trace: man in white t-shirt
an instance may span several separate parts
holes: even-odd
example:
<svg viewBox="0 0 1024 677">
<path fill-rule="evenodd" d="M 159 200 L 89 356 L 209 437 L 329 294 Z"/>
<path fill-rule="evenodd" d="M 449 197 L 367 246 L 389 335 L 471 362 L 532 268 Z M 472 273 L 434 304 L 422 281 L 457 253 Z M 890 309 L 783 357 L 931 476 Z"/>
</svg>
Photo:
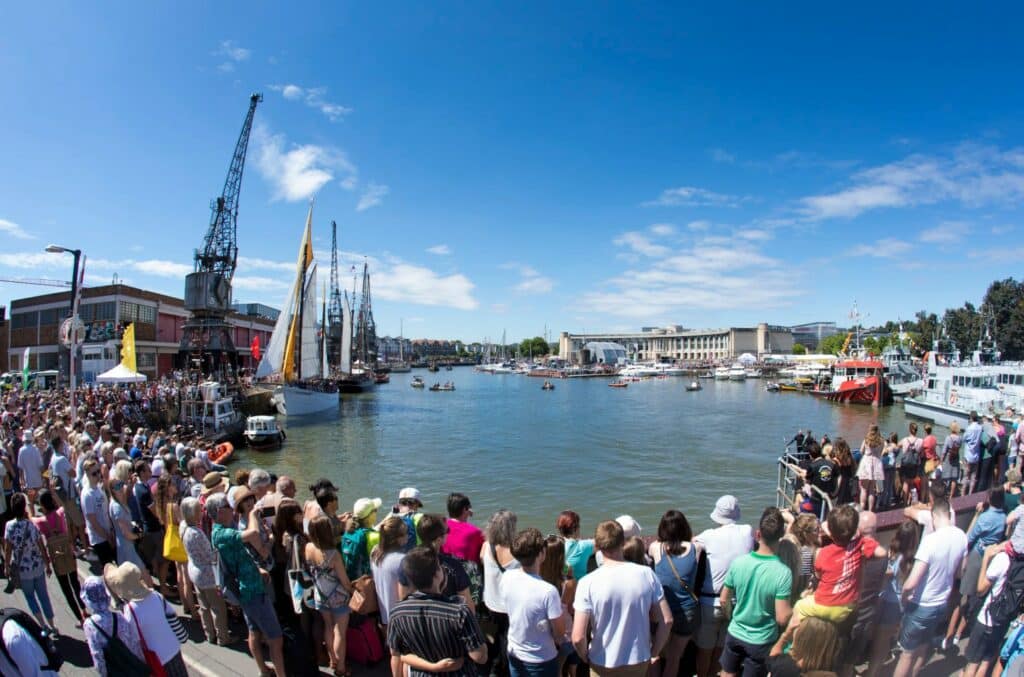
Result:
<svg viewBox="0 0 1024 677">
<path fill-rule="evenodd" d="M 928 503 L 919 503 L 905 508 L 904 513 L 905 517 L 912 519 L 923 527 L 922 532 L 922 537 L 934 532 L 931 516 L 931 505 L 938 499 L 947 499 L 945 485 L 936 481 L 930 485 L 927 494 Z M 955 512 L 950 505 L 949 514 L 949 520 L 951 524 L 956 524 Z"/>
<path fill-rule="evenodd" d="M 59 677 L 59 672 L 47 669 L 48 665 L 47 655 L 34 637 L 12 618 L 3 623 L 0 639 L 3 643 L 5 651 L 0 652 L 0 675 L 18 675 L 22 677 Z"/>
<path fill-rule="evenodd" d="M 30 515 L 35 516 L 35 500 L 43 483 L 42 473 L 44 466 L 41 452 L 33 442 L 33 433 L 27 427 L 22 436 L 23 443 L 17 454 L 17 465 L 20 472 L 22 490 L 27 494 L 29 511 Z"/>
<path fill-rule="evenodd" d="M 504 599 L 509 620 L 507 639 L 510 670 L 513 676 L 526 675 L 533 677 L 559 677 L 559 648 L 565 637 L 567 615 L 562 605 L 559 590 L 539 576 L 540 566 L 544 559 L 545 538 L 535 527 L 519 532 L 511 546 L 511 552 L 522 568 L 507 570 L 499 580 L 500 592 Z"/>
<path fill-rule="evenodd" d="M 951 523 L 949 517 L 950 505 L 945 499 L 936 499 L 933 503 L 931 512 L 934 532 L 924 536 L 915 556 L 914 565 L 902 588 L 904 607 L 904 614 L 901 622 L 898 641 L 902 651 L 893 677 L 908 677 L 919 672 L 930 642 L 940 624 L 945 620 L 948 596 L 967 553 L 967 536 L 963 531 Z"/>
<path fill-rule="evenodd" d="M 81 498 L 81 507 L 85 520 L 87 537 L 91 548 L 102 564 L 116 563 L 116 544 L 114 528 L 109 512 L 107 498 L 104 492 L 101 468 L 97 461 L 90 459 L 84 463 L 85 483 Z"/>
<path fill-rule="evenodd" d="M 717 671 L 711 668 L 716 666 L 724 644 L 728 622 L 719 612 L 721 589 L 730 565 L 735 559 L 752 551 L 755 546 L 753 530 L 750 526 L 736 523 L 741 517 L 740 507 L 736 498 L 731 495 L 723 495 L 718 500 L 709 518 L 721 526 L 703 531 L 693 540 L 702 546 L 707 555 L 707 562 L 710 575 L 705 576 L 703 587 L 699 594 L 702 609 L 700 625 L 694 637 L 697 648 L 697 673 L 699 677 L 707 677 Z"/>
<path fill-rule="evenodd" d="M 613 674 L 617 677 L 645 677 L 651 660 L 661 652 L 667 642 L 673 618 L 661 585 L 651 569 L 623 560 L 624 531 L 619 523 L 611 520 L 598 524 L 595 536 L 595 546 L 603 554 L 603 565 L 579 581 L 574 602 L 575 614 L 572 633 L 572 643 L 583 662 L 590 662 L 591 671 L 600 676 Z M 652 641 L 650 623 L 655 622 L 657 628 Z M 593 631 L 588 644 L 588 631 Z"/>
</svg>

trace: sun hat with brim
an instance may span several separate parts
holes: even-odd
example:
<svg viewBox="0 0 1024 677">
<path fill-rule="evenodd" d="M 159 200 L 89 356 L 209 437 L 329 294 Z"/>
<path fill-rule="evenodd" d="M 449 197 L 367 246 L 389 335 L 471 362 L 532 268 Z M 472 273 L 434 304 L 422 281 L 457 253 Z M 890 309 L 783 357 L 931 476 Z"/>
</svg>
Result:
<svg viewBox="0 0 1024 677">
<path fill-rule="evenodd" d="M 740 509 L 737 498 L 731 495 L 723 495 L 717 500 L 714 511 L 710 515 L 710 519 L 721 525 L 727 525 L 735 523 L 740 517 Z"/>
<path fill-rule="evenodd" d="M 255 498 L 255 495 L 248 487 L 240 486 L 234 489 L 228 496 L 229 502 L 233 509 L 237 511 L 244 501 L 250 498 Z"/>
<path fill-rule="evenodd" d="M 204 487 L 204 493 L 211 492 L 218 489 L 225 491 L 228 483 L 228 478 L 224 473 L 216 471 L 212 471 L 203 476 L 202 483 Z"/>
<path fill-rule="evenodd" d="M 358 519 L 364 519 L 380 508 L 383 502 L 381 498 L 360 498 L 355 503 L 353 509 L 353 515 Z"/>
<path fill-rule="evenodd" d="M 151 591 L 143 582 L 141 570 L 133 563 L 125 562 L 120 565 L 109 563 L 104 567 L 103 574 L 104 582 L 116 596 L 125 601 L 140 601 L 149 595 Z"/>
</svg>

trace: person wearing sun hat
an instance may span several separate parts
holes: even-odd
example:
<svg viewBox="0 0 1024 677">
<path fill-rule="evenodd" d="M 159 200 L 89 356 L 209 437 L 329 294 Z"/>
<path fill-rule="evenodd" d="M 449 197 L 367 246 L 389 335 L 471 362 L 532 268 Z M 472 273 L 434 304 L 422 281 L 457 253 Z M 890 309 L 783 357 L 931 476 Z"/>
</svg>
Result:
<svg viewBox="0 0 1024 677">
<path fill-rule="evenodd" d="M 187 677 L 188 673 L 180 649 L 181 643 L 188 635 L 178 619 L 175 611 L 162 596 L 145 585 L 141 570 L 130 561 L 117 566 L 108 563 L 103 569 L 103 579 L 110 591 L 125 603 L 122 615 L 125 621 L 133 624 L 139 633 L 144 649 L 155 653 L 168 677 Z M 183 631 L 186 637 L 180 636 Z M 172 621 L 176 627 L 172 629 Z"/>
<path fill-rule="evenodd" d="M 110 637 L 116 635 L 125 646 L 140 660 L 144 658 L 138 631 L 134 623 L 111 611 L 110 606 L 111 600 L 104 579 L 99 576 L 89 576 L 82 584 L 80 598 L 90 616 L 83 623 L 83 632 L 96 670 L 101 677 L 105 677 L 109 674 L 104 655 Z"/>
<path fill-rule="evenodd" d="M 413 487 L 406 487 L 399 492 L 397 505 L 393 508 L 393 513 L 403 519 L 407 528 L 407 542 L 404 549 L 406 552 L 420 543 L 416 531 L 416 527 L 422 515 L 419 511 L 423 506 L 421 492 Z"/>
<path fill-rule="evenodd" d="M 381 498 L 369 498 L 363 497 L 354 502 L 351 517 L 348 521 L 345 532 L 342 538 L 342 550 L 347 574 L 350 580 L 354 581 L 364 575 L 370 575 L 370 562 L 369 555 L 373 548 L 379 543 L 380 537 L 379 533 L 374 527 L 379 509 L 383 502 Z"/>
<path fill-rule="evenodd" d="M 717 501 L 709 517 L 718 527 L 705 530 L 694 538 L 694 542 L 700 544 L 705 551 L 710 575 L 705 576 L 703 587 L 698 596 L 702 606 L 701 621 L 694 638 L 697 649 L 697 673 L 703 675 L 710 674 L 712 664 L 717 666 L 717 656 L 721 653 L 728 624 L 720 614 L 719 597 L 729 567 L 735 559 L 752 551 L 755 545 L 753 531 L 751 526 L 737 523 L 741 518 L 740 504 L 734 495 L 723 495 Z"/>
</svg>

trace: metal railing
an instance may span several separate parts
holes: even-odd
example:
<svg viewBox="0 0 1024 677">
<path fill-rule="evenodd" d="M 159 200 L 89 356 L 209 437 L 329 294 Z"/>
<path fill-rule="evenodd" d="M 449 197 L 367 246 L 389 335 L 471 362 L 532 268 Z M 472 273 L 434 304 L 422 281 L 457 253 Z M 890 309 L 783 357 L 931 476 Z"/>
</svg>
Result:
<svg viewBox="0 0 1024 677">
<path fill-rule="evenodd" d="M 801 450 L 791 450 L 792 441 L 786 445 L 783 455 L 778 459 L 778 469 L 776 495 L 776 505 L 780 508 L 791 508 L 796 512 L 800 512 L 800 502 L 798 498 L 802 494 L 801 489 L 805 486 L 820 498 L 819 519 L 824 520 L 828 513 L 832 508 L 832 501 L 829 495 L 817 487 L 804 481 L 804 472 L 800 464 L 808 459 L 809 455 Z"/>
</svg>

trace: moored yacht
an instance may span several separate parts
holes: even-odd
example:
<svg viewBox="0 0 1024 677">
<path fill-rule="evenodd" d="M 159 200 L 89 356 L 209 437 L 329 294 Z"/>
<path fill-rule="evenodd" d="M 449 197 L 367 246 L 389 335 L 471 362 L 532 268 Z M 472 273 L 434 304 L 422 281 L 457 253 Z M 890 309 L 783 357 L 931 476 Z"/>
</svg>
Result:
<svg viewBox="0 0 1024 677">
<path fill-rule="evenodd" d="M 747 378 L 746 368 L 741 363 L 737 363 L 728 369 L 728 376 L 729 380 L 743 381 Z"/>
<path fill-rule="evenodd" d="M 730 377 L 730 367 L 722 366 L 718 367 L 714 370 L 714 380 L 728 380 Z"/>
</svg>

